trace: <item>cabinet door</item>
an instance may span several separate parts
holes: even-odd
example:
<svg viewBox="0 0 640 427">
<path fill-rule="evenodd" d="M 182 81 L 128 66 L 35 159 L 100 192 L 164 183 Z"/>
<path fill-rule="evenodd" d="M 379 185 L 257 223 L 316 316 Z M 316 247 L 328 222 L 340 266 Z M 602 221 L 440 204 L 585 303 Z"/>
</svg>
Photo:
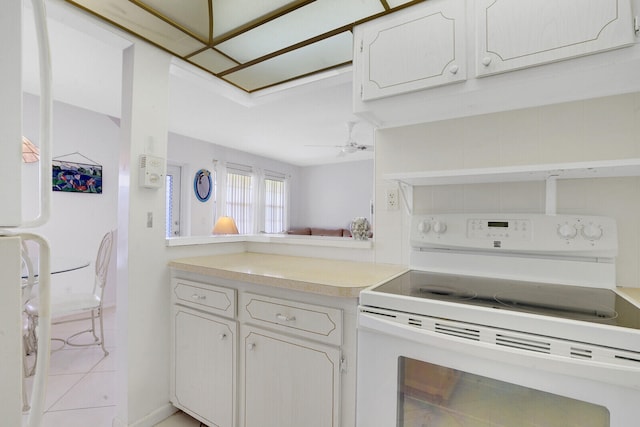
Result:
<svg viewBox="0 0 640 427">
<path fill-rule="evenodd" d="M 361 100 L 369 100 L 456 82 L 466 80 L 464 1 L 451 1 L 433 0 L 374 21 L 363 26 L 361 40 L 354 56 L 355 61 L 362 61 L 357 68 L 361 73 Z"/>
<path fill-rule="evenodd" d="M 340 353 L 337 348 L 289 337 L 248 326 L 242 326 L 242 365 L 244 384 L 243 427 L 339 427 Z"/>
<path fill-rule="evenodd" d="M 477 0 L 476 5 L 476 30 L 478 49 L 476 56 L 476 70 L 478 76 L 493 74 L 565 59 L 634 44 L 633 20 L 631 16 L 630 0 L 540 0 L 534 1 L 512 0 Z"/>
<path fill-rule="evenodd" d="M 172 403 L 206 424 L 222 427 L 233 427 L 236 390 L 235 383 L 237 322 L 221 318 L 184 307 L 174 306 L 173 313 L 172 370 L 171 381 Z"/>
</svg>

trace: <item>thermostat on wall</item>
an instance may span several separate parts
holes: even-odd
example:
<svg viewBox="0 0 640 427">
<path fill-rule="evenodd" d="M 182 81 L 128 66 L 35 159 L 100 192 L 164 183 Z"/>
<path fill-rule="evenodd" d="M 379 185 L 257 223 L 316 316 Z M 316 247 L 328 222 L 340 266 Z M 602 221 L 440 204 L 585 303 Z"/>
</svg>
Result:
<svg viewBox="0 0 640 427">
<path fill-rule="evenodd" d="M 165 160 L 160 157 L 156 157 L 148 155 L 141 155 L 139 165 L 140 165 L 139 172 L 139 186 L 147 188 L 159 188 L 162 186 L 165 173 Z"/>
</svg>

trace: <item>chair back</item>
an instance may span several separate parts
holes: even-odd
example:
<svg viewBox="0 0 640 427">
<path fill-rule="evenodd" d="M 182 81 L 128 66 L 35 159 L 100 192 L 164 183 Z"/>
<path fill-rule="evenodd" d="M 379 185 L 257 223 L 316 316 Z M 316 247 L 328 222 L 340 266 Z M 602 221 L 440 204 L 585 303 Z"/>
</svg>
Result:
<svg viewBox="0 0 640 427">
<path fill-rule="evenodd" d="M 114 241 L 115 230 L 111 230 L 104 235 L 97 254 L 95 264 L 95 275 L 94 294 L 102 299 L 102 295 L 106 284 L 107 275 L 110 262 L 112 249 Z"/>
</svg>

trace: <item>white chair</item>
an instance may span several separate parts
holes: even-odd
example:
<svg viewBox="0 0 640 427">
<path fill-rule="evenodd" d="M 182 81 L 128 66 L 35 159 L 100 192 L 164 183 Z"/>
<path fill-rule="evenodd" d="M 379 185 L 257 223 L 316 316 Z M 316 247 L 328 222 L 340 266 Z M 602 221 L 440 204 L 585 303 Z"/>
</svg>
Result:
<svg viewBox="0 0 640 427">
<path fill-rule="evenodd" d="M 105 233 L 100 245 L 95 262 L 95 278 L 92 292 L 78 293 L 51 298 L 51 312 L 52 324 L 58 324 L 90 320 L 92 325 L 87 329 L 75 333 L 64 339 L 59 339 L 66 344 L 72 346 L 89 346 L 100 345 L 105 355 L 109 354 L 105 347 L 103 321 L 103 298 L 109 264 L 114 240 L 115 230 Z M 28 301 L 25 305 L 25 312 L 28 317 L 31 330 L 35 330 L 38 321 L 39 305 L 39 299 L 35 298 Z M 79 344 L 71 341 L 78 336 L 90 332 L 95 341 L 87 344 Z M 100 336 L 96 335 L 96 320 L 99 320 Z"/>
<path fill-rule="evenodd" d="M 27 412 L 30 408 L 29 401 L 26 389 L 25 378 L 34 374 L 35 368 L 35 362 L 32 367 L 28 367 L 28 355 L 35 353 L 35 331 L 32 327 L 27 317 L 23 315 L 23 371 L 22 388 L 23 412 Z M 36 281 L 32 261 L 30 257 L 26 243 L 22 241 L 22 272 L 23 276 L 21 286 L 22 302 L 23 307 L 31 297 L 32 291 Z"/>
</svg>

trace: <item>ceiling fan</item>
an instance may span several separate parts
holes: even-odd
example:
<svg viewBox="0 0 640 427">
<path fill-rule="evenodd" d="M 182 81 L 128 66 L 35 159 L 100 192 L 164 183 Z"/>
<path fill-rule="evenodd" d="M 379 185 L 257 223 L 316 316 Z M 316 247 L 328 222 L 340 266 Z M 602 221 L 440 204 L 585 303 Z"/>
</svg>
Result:
<svg viewBox="0 0 640 427">
<path fill-rule="evenodd" d="M 369 145 L 361 144 L 354 140 L 352 134 L 353 128 L 356 123 L 350 121 L 346 123 L 348 134 L 347 140 L 344 144 L 340 145 L 305 145 L 311 147 L 323 147 L 340 148 L 339 156 L 343 156 L 347 154 L 364 151 L 373 151 L 373 145 Z"/>
</svg>

